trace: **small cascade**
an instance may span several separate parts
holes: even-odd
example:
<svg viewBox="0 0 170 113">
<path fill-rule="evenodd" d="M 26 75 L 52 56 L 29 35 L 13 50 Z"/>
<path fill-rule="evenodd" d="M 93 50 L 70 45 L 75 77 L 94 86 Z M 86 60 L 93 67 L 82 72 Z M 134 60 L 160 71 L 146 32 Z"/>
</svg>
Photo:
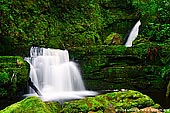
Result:
<svg viewBox="0 0 170 113">
<path fill-rule="evenodd" d="M 129 35 L 125 44 L 126 47 L 131 47 L 132 46 L 132 42 L 135 40 L 138 35 L 139 29 L 140 24 L 141 25 L 140 19 L 135 25 L 131 31 Z"/>
<path fill-rule="evenodd" d="M 40 48 L 36 47 L 32 47 L 30 50 L 30 55 L 31 57 L 25 59 L 30 65 L 30 78 L 32 82 L 42 95 L 41 98 L 45 101 L 57 100 L 64 99 L 77 99 L 82 98 L 89 95 L 95 95 L 98 93 L 94 92 L 85 90 L 85 87 L 79 70 L 76 63 L 69 61 L 69 54 L 67 50 Z M 30 95 L 36 95 L 35 91 L 31 88 L 30 87 L 29 94 Z"/>
</svg>

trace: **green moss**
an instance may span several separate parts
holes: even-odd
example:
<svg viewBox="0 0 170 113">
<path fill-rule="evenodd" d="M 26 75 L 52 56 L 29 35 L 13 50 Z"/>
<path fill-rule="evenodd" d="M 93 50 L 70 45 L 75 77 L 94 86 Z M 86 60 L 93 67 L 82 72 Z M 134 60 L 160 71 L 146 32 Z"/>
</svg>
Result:
<svg viewBox="0 0 170 113">
<path fill-rule="evenodd" d="M 0 113 L 27 113 L 25 112 L 34 113 L 57 113 L 55 112 L 59 111 L 60 108 L 56 108 L 55 104 L 46 104 L 39 99 L 40 98 L 34 97 L 29 97 L 25 98 L 25 99 L 21 101 L 11 105 L 0 111 Z M 58 104 L 57 105 L 58 107 Z"/>
<path fill-rule="evenodd" d="M 122 41 L 121 36 L 117 33 L 112 33 L 108 36 L 107 36 L 104 42 L 105 44 L 110 45 L 120 45 Z"/>
<path fill-rule="evenodd" d="M 71 48 L 67 48 L 69 51 L 71 56 L 75 58 L 83 57 L 85 55 L 91 56 L 92 55 L 118 55 L 116 56 L 121 55 L 135 55 L 139 58 L 143 58 L 146 57 L 149 48 L 152 47 L 157 47 L 160 45 L 155 45 L 158 43 L 143 43 L 139 44 L 132 46 L 134 47 L 128 48 L 122 45 L 110 46 L 106 45 L 90 46 L 77 47 Z"/>
<path fill-rule="evenodd" d="M 51 112 L 52 113 L 59 113 L 61 109 L 61 106 L 59 102 L 45 102 L 45 103 L 49 108 Z"/>
<path fill-rule="evenodd" d="M 106 109 L 110 109 L 110 108 L 119 110 L 123 109 L 127 109 L 127 110 L 135 107 L 140 108 L 148 107 L 150 106 L 154 106 L 155 104 L 151 98 L 146 95 L 144 95 L 138 91 L 128 90 L 129 91 L 121 92 L 114 92 L 101 95 L 100 95 L 93 97 L 88 97 L 84 99 L 72 101 L 70 102 L 65 102 L 63 106 L 63 112 L 66 112 L 70 110 L 70 112 L 76 111 L 77 109 L 77 112 L 85 112 L 92 111 L 96 112 L 99 111 L 103 111 L 103 113 Z"/>
</svg>

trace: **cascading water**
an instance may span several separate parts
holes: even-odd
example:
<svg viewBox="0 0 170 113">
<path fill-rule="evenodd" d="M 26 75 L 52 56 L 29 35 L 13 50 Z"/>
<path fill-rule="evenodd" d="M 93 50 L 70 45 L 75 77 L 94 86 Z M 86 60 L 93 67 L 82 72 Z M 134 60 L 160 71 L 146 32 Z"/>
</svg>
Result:
<svg viewBox="0 0 170 113">
<path fill-rule="evenodd" d="M 84 84 L 80 73 L 78 68 L 77 67 L 76 63 L 69 61 L 69 55 L 67 50 L 51 49 L 32 47 L 30 50 L 30 58 L 25 58 L 25 59 L 30 65 L 30 77 L 32 81 L 42 95 L 41 98 L 46 101 L 56 100 L 65 99 L 75 99 L 82 98 L 85 96 L 91 95 L 95 95 L 98 93 L 94 92 L 85 90 Z M 36 93 L 30 87 L 29 94 L 32 95 L 36 95 Z"/>
<path fill-rule="evenodd" d="M 131 31 L 129 35 L 125 44 L 126 47 L 131 47 L 132 46 L 132 42 L 135 40 L 138 35 L 139 29 L 140 24 L 141 25 L 140 19 L 135 25 Z"/>
</svg>

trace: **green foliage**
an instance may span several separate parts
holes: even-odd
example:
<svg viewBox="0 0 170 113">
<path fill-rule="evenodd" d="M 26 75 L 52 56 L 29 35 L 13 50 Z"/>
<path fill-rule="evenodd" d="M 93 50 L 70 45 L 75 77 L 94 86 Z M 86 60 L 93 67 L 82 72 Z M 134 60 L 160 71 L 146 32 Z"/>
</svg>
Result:
<svg viewBox="0 0 170 113">
<path fill-rule="evenodd" d="M 161 71 L 161 77 L 163 78 L 170 73 L 170 66 L 168 65 L 166 66 L 164 66 Z"/>
<path fill-rule="evenodd" d="M 62 35 L 62 40 L 64 40 L 64 45 L 67 47 L 87 45 L 101 44 L 101 40 L 99 35 L 98 32 L 100 31 L 102 23 L 103 22 L 101 17 L 99 4 L 93 1 L 85 1 L 82 0 L 78 1 L 61 1 L 61 3 L 60 3 L 57 1 L 54 2 L 58 8 L 56 13 L 59 20 L 67 24 L 64 25 L 64 32 L 60 35 Z M 64 12 L 65 13 L 60 13 L 60 12 Z"/>
<path fill-rule="evenodd" d="M 28 55 L 29 50 L 30 46 L 36 46 L 56 48 L 64 48 L 81 46 L 92 45 L 98 45 L 103 44 L 107 36 L 112 32 L 116 32 L 120 34 L 124 34 L 128 31 L 124 30 L 131 28 L 131 24 L 125 19 L 129 19 L 131 20 L 136 19 L 140 14 L 142 18 L 143 29 L 142 31 L 145 36 L 150 37 L 150 40 L 155 41 L 162 41 L 166 40 L 170 36 L 168 19 L 169 15 L 169 2 L 166 0 L 161 1 L 149 0 L 144 1 L 134 0 L 124 0 L 120 1 L 104 0 L 93 1 L 75 0 L 53 0 L 51 1 L 47 0 L 43 1 L 39 0 L 35 1 L 7 0 L 1 0 L 0 2 L 2 5 L 0 6 L 1 14 L 0 18 L 2 27 L 0 31 L 1 35 L 0 48 L 0 54 L 13 55 Z"/>
<path fill-rule="evenodd" d="M 3 88 L 0 88 L 0 96 L 4 97 L 8 95 L 7 90 Z"/>
<path fill-rule="evenodd" d="M 0 72 L 0 85 L 3 85 L 9 83 L 10 79 L 8 73 L 4 72 Z"/>
<path fill-rule="evenodd" d="M 120 2 L 107 0 L 94 0 L 90 1 L 78 0 L 45 0 L 43 1 L 39 0 L 33 1 L 25 0 L 27 1 L 15 0 L 10 1 L 6 0 L 1 0 L 0 2 L 1 4 L 0 9 L 2 12 L 0 17 L 2 28 L 0 32 L 2 37 L 0 43 L 0 54 L 11 55 L 28 55 L 29 49 L 32 46 L 36 46 L 56 48 L 64 48 L 81 46 L 92 45 L 98 45 L 102 44 L 107 35 L 115 30 L 124 33 L 126 32 L 125 27 L 130 25 L 126 22 L 122 23 L 122 18 L 124 19 L 126 18 L 131 19 L 136 18 L 132 15 L 132 11 L 129 10 L 119 9 L 129 7 L 129 3 L 125 0 Z M 122 30 L 118 30 L 119 27 Z"/>
<path fill-rule="evenodd" d="M 149 39 L 152 41 L 162 42 L 166 40 L 169 40 L 170 34 L 170 24 L 166 24 L 154 23 L 149 23 L 146 27 L 146 28 L 144 32 L 146 32 L 148 37 L 152 37 Z"/>
<path fill-rule="evenodd" d="M 163 112 L 166 113 L 170 113 L 170 109 L 167 109 Z"/>
<path fill-rule="evenodd" d="M 161 59 L 162 62 L 164 66 L 161 71 L 161 74 L 162 78 L 168 78 L 170 71 L 170 57 L 169 48 L 169 44 L 168 43 L 163 45 L 164 49 L 162 52 L 163 56 Z"/>
<path fill-rule="evenodd" d="M 9 2 L 7 1 L 1 1 L 1 5 L 2 4 L 0 8 L 2 11 L 0 19 L 1 19 L 1 23 L 3 26 L 1 30 L 2 37 L 1 40 L 1 47 L 3 54 L 16 54 L 20 55 L 22 53 L 26 54 L 29 50 L 30 46 L 43 46 L 43 47 L 48 44 L 49 37 L 52 38 L 52 37 L 56 37 L 56 33 L 54 32 L 61 26 L 57 25 L 57 21 L 54 22 L 55 18 L 51 11 L 50 3 L 48 0 L 41 2 L 43 1 L 17 1 L 13 0 Z"/>
<path fill-rule="evenodd" d="M 23 58 L 19 56 L 0 56 L 0 88 L 5 89 L 0 91 L 2 91 L 1 94 L 2 94 L 1 97 L 6 97 L 10 98 L 14 96 L 18 96 L 23 94 L 25 90 L 27 81 L 28 80 L 29 70 L 29 66 L 27 62 L 23 60 Z"/>
<path fill-rule="evenodd" d="M 144 36 L 150 37 L 150 41 L 153 41 L 162 42 L 166 40 L 169 40 L 170 34 L 170 25 L 169 20 L 170 14 L 169 9 L 170 11 L 170 2 L 167 0 L 148 0 L 144 1 L 138 0 L 131 0 L 133 1 L 133 5 L 137 10 L 137 12 L 139 12 L 141 16 L 142 22 L 143 31 Z"/>
</svg>

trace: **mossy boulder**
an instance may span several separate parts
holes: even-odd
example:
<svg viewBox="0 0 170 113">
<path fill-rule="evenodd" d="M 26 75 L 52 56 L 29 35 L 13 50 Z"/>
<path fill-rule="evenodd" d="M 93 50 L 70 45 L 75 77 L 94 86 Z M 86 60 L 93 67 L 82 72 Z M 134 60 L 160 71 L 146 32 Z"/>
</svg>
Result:
<svg viewBox="0 0 170 113">
<path fill-rule="evenodd" d="M 154 103 L 154 102 L 150 97 L 139 92 L 137 91 L 130 90 L 126 91 L 113 92 L 105 94 L 104 94 L 93 97 L 88 97 L 84 99 L 67 102 L 64 103 L 63 107 L 62 112 L 66 113 L 70 112 L 79 113 L 79 112 L 86 113 L 90 111 L 96 112 L 100 112 L 102 113 L 108 111 L 108 110 L 113 111 L 117 111 L 128 110 L 136 108 L 140 109 L 143 108 L 151 106 L 156 107 L 154 106 L 158 107 L 159 105 Z"/>
<path fill-rule="evenodd" d="M 24 99 L 23 100 L 11 105 L 0 111 L 0 113 L 57 113 L 60 109 L 60 104 L 57 102 L 52 102 L 54 103 L 50 102 L 44 103 L 42 100 L 36 97 L 31 97 L 33 96 L 29 97 L 28 97 Z"/>
<path fill-rule="evenodd" d="M 105 44 L 110 45 L 120 45 L 122 41 L 121 38 L 120 34 L 116 33 L 112 32 L 114 33 L 112 33 L 108 36 L 106 38 L 104 42 Z"/>
<path fill-rule="evenodd" d="M 130 110 L 132 111 L 137 110 L 148 107 L 157 108 L 161 107 L 160 106 L 159 104 L 154 103 L 154 101 L 148 96 L 141 93 L 137 91 L 129 90 L 126 91 L 112 92 L 111 93 L 103 94 L 93 97 L 87 97 L 83 99 L 78 100 L 74 100 L 67 102 L 65 102 L 62 106 L 57 102 L 43 102 L 40 98 L 33 96 L 28 97 L 16 103 L 11 105 L 0 111 L 0 113 L 28 113 L 26 112 L 33 113 L 84 113 L 91 112 L 110 113 L 110 111 L 117 112 L 121 112 L 125 110 Z"/>
</svg>

